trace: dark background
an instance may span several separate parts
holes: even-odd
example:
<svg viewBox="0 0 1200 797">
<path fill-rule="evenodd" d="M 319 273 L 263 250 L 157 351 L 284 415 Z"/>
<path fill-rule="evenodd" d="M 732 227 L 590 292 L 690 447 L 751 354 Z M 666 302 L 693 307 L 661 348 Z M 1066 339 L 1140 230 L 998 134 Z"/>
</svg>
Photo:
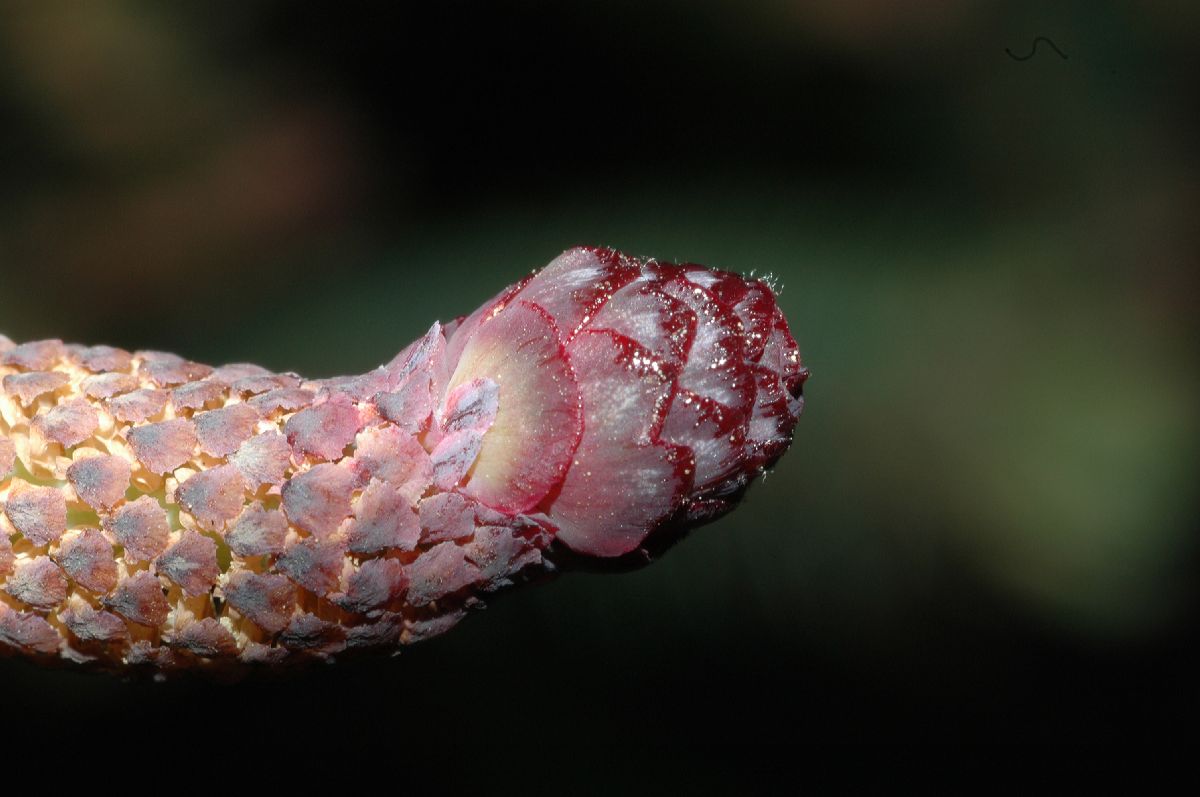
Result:
<svg viewBox="0 0 1200 797">
<path fill-rule="evenodd" d="M 455 317 L 572 244 L 605 244 L 640 254 L 773 275 L 812 376 L 794 448 L 734 514 L 695 534 L 650 568 L 622 575 L 574 574 L 508 595 L 443 638 L 386 659 L 243 683 L 133 683 L 0 661 L 5 727 L 170 744 L 200 743 L 233 761 L 256 762 L 264 746 L 404 755 L 519 745 L 530 757 L 557 747 L 585 755 L 577 786 L 618 759 L 599 746 L 686 742 L 1118 740 L 1196 732 L 1197 420 L 1197 93 L 1184 77 L 1197 71 L 1200 12 L 1182 3 L 760 2 L 610 2 L 372 3 L 10 3 L 0 10 L 0 330 L 17 340 L 47 337 L 176 351 L 204 362 L 251 361 L 316 376 L 362 371 L 388 359 L 437 318 Z"/>
</svg>

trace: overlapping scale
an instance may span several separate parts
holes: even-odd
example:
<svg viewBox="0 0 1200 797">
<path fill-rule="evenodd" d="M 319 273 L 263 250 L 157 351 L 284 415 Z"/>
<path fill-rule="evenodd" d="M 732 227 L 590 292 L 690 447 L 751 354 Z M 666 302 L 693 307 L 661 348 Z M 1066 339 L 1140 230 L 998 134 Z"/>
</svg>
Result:
<svg viewBox="0 0 1200 797">
<path fill-rule="evenodd" d="M 451 395 L 462 385 L 473 380 L 488 379 L 498 387 L 497 406 L 494 419 L 484 434 L 470 475 L 462 487 L 463 493 L 502 512 L 521 513 L 537 505 L 563 478 L 582 429 L 579 392 L 574 373 L 566 357 L 559 331 L 546 310 L 520 300 L 478 326 L 464 346 L 445 389 Z"/>
<path fill-rule="evenodd" d="M 575 551 L 598 556 L 617 556 L 635 549 L 656 526 L 677 510 L 692 482 L 692 456 L 686 449 L 660 441 L 657 434 L 674 389 L 674 379 L 651 353 L 627 337 L 605 330 L 582 332 L 569 347 L 570 358 L 580 374 L 580 387 L 584 412 L 584 434 L 560 490 L 549 505 L 549 518 L 559 527 L 558 536 Z"/>
</svg>

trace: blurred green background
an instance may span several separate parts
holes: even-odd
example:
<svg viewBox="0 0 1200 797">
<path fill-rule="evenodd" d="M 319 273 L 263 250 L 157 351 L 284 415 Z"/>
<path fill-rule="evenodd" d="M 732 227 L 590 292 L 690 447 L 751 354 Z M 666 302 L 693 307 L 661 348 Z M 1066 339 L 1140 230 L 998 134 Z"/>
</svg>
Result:
<svg viewBox="0 0 1200 797">
<path fill-rule="evenodd" d="M 735 513 L 695 534 L 650 568 L 622 575 L 574 575 L 508 596 L 446 637 L 401 656 L 268 683 L 135 685 L 0 662 L 21 710 L 50 699 L 55 710 L 130 725 L 171 712 L 207 716 L 213 690 L 243 690 L 294 721 L 335 722 L 357 741 L 379 724 L 451 740 L 488 728 L 579 743 L 781 739 L 772 729 L 812 739 L 980 738 L 1075 740 L 1163 732 L 1196 706 L 1197 492 L 1197 101 L 1199 8 L 1176 3 L 797 2 L 446 2 L 427 9 L 388 4 L 52 2 L 0 6 L 0 330 L 16 340 L 49 337 L 171 350 L 208 362 L 250 361 L 316 376 L 362 371 L 388 359 L 434 319 L 455 317 L 569 246 L 583 243 L 774 276 L 812 378 L 794 448 Z"/>
</svg>

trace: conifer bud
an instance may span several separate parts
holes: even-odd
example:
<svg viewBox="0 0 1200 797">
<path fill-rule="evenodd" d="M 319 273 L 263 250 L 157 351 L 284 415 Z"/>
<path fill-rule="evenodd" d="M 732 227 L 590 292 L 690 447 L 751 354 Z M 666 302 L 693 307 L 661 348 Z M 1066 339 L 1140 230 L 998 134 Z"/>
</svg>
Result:
<svg viewBox="0 0 1200 797">
<path fill-rule="evenodd" d="M 329 659 L 357 649 L 394 647 L 444 632 L 481 598 L 554 567 L 554 558 L 620 558 L 732 509 L 751 480 L 784 453 L 803 404 L 801 388 L 807 374 L 769 284 L 702 267 L 642 261 L 605 249 L 577 247 L 464 318 L 432 329 L 389 363 L 360 376 L 313 380 L 243 364 L 213 368 L 162 352 L 76 346 L 51 339 L 18 345 L 0 335 L 0 652 L 121 669 L 142 666 L 158 671 Z"/>
</svg>

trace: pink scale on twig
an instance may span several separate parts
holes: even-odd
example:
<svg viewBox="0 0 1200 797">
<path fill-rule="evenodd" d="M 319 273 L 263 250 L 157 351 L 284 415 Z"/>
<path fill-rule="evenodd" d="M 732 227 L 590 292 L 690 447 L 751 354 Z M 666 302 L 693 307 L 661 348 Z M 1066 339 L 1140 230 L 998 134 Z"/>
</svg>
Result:
<svg viewBox="0 0 1200 797">
<path fill-rule="evenodd" d="M 435 616 L 415 619 L 405 619 L 404 623 L 405 627 L 401 639 L 402 644 L 411 644 L 429 639 L 445 633 L 459 623 L 466 615 L 465 609 L 445 609 Z"/>
<path fill-rule="evenodd" d="M 283 391 L 298 388 L 301 381 L 299 377 L 291 374 L 267 374 L 248 375 L 233 382 L 232 389 L 235 394 L 256 396 L 278 390 Z"/>
<path fill-rule="evenodd" d="M 132 355 L 128 351 L 108 346 L 100 345 L 85 348 L 79 352 L 78 357 L 79 362 L 85 369 L 94 373 L 119 372 L 126 372 L 132 367 Z"/>
<path fill-rule="evenodd" d="M 264 485 L 279 485 L 283 483 L 287 469 L 291 466 L 292 450 L 285 437 L 277 431 L 269 431 L 247 439 L 230 458 L 230 462 L 236 466 L 251 489 L 255 490 Z"/>
<path fill-rule="evenodd" d="M 275 574 L 261 574 L 245 571 L 240 571 L 231 575 L 222 590 L 229 605 L 240 614 L 265 631 L 272 634 L 282 631 L 289 622 L 296 603 L 296 588 L 286 576 Z"/>
<path fill-rule="evenodd" d="M 29 407 L 37 398 L 54 392 L 67 385 L 71 379 L 65 373 L 57 372 L 37 372 L 5 375 L 1 383 L 5 393 L 17 399 L 22 406 Z"/>
<path fill-rule="evenodd" d="M 364 486 L 373 479 L 385 482 L 402 493 L 411 506 L 421 497 L 433 482 L 433 467 L 429 455 L 417 440 L 394 425 L 365 428 L 357 437 L 355 454 L 351 464 L 359 486 Z"/>
<path fill-rule="evenodd" d="M 170 609 L 158 577 L 147 571 L 139 571 L 120 582 L 110 596 L 103 600 L 104 606 L 134 623 L 149 627 L 156 627 L 165 622 Z"/>
<path fill-rule="evenodd" d="M 72 603 L 67 609 L 59 613 L 59 617 L 75 637 L 84 642 L 96 642 L 105 643 L 121 641 L 127 639 L 129 634 L 126 622 L 116 615 L 104 610 L 98 610 L 84 603 Z"/>
<path fill-rule="evenodd" d="M 16 460 L 16 452 L 14 443 L 9 438 L 0 436 L 0 483 L 5 480 L 12 474 Z"/>
<path fill-rule="evenodd" d="M 284 427 L 289 443 L 299 452 L 319 459 L 333 461 L 342 457 L 344 449 L 353 441 L 361 426 L 359 411 L 347 397 L 335 396 L 321 404 L 302 410 L 289 418 Z"/>
<path fill-rule="evenodd" d="M 430 455 L 433 471 L 433 483 L 439 490 L 450 490 L 457 487 L 475 462 L 481 450 L 484 434 L 473 429 L 464 429 L 449 434 L 441 439 Z"/>
<path fill-rule="evenodd" d="M 231 657 L 237 654 L 238 649 L 236 640 L 232 633 L 215 618 L 209 617 L 187 623 L 170 642 L 172 647 L 203 658 Z"/>
<path fill-rule="evenodd" d="M 184 410 L 200 410 L 210 405 L 215 405 L 223 402 L 229 387 L 225 382 L 212 377 L 203 380 L 189 383 L 174 389 L 171 395 L 172 403 L 177 411 Z"/>
<path fill-rule="evenodd" d="M 108 399 L 105 403 L 105 408 L 119 421 L 126 423 L 140 423 L 161 414 L 167 405 L 170 395 L 168 391 L 157 389 L 143 388 Z"/>
<path fill-rule="evenodd" d="M 237 466 L 226 464 L 195 474 L 180 485 L 176 492 L 176 500 L 203 528 L 213 531 L 219 530 L 241 513 L 245 500 L 245 483 Z"/>
<path fill-rule="evenodd" d="M 307 651 L 321 655 L 329 655 L 344 649 L 346 632 L 342 626 L 309 613 L 295 616 L 280 635 L 280 643 L 290 649 Z"/>
<path fill-rule="evenodd" d="M 244 646 L 238 656 L 239 662 L 254 666 L 276 666 L 287 663 L 291 659 L 292 653 L 287 648 L 251 641 Z"/>
<path fill-rule="evenodd" d="M 291 523 L 303 530 L 319 537 L 325 537 L 334 533 L 345 518 L 351 514 L 351 497 L 355 484 L 354 474 L 348 469 L 329 463 L 323 463 L 293 477 L 284 484 L 282 491 L 283 508 Z"/>
<path fill-rule="evenodd" d="M 459 384 L 450 391 L 445 400 L 442 412 L 442 425 L 445 432 L 451 433 L 463 430 L 473 430 L 483 434 L 489 430 L 495 421 L 499 405 L 499 385 L 490 378 L 482 377 L 473 379 Z"/>
<path fill-rule="evenodd" d="M 74 399 L 51 409 L 35 417 L 34 424 L 47 439 L 57 443 L 66 448 L 71 448 L 90 438 L 99 426 L 99 416 L 95 409 L 84 399 Z"/>
<path fill-rule="evenodd" d="M 365 401 L 379 393 L 387 390 L 390 386 L 390 378 L 388 373 L 382 366 L 363 375 L 336 378 L 305 383 L 309 388 L 316 386 L 322 395 L 333 397 L 337 396 L 355 402 Z"/>
<path fill-rule="evenodd" d="M 333 602 L 346 611 L 361 614 L 369 614 L 377 611 L 401 596 L 407 585 L 407 575 L 401 561 L 385 558 L 366 560 L 348 579 L 346 591 L 332 598 Z"/>
<path fill-rule="evenodd" d="M 254 434 L 259 420 L 259 414 L 248 405 L 240 403 L 207 412 L 199 413 L 193 417 L 197 437 L 201 451 L 215 457 L 224 457 L 237 451 L 240 445 Z"/>
<path fill-rule="evenodd" d="M 51 369 L 65 353 L 65 348 L 61 340 L 55 339 L 48 339 L 20 344 L 0 354 L 0 365 L 14 366 L 29 371 L 45 371 Z"/>
<path fill-rule="evenodd" d="M 173 387 L 201 379 L 211 374 L 213 369 L 209 366 L 187 360 L 177 355 L 161 352 L 139 352 L 135 354 L 143 359 L 138 372 L 159 387 Z"/>
<path fill-rule="evenodd" d="M 315 392 L 302 388 L 279 388 L 254 397 L 245 402 L 256 410 L 262 417 L 267 418 L 277 412 L 292 412 L 303 409 L 311 405 L 316 396 Z"/>
<path fill-rule="evenodd" d="M 57 630 L 42 617 L 34 613 L 13 611 L 0 606 L 0 643 L 24 651 L 35 654 L 53 654 L 59 650 L 62 640 Z"/>
<path fill-rule="evenodd" d="M 80 385 L 82 391 L 87 397 L 98 400 L 107 399 L 137 390 L 140 384 L 139 380 L 130 374 L 122 373 L 104 373 L 85 378 Z"/>
<path fill-rule="evenodd" d="M 138 460 L 152 473 L 163 474 L 173 471 L 191 459 L 194 454 L 197 442 L 192 422 L 186 419 L 174 419 L 129 429 L 127 438 Z"/>
<path fill-rule="evenodd" d="M 241 379 L 258 376 L 271 376 L 272 374 L 269 370 L 259 365 L 251 363 L 233 363 L 217 367 L 213 372 L 212 376 L 231 385 Z"/>
<path fill-rule="evenodd" d="M 411 434 L 421 431 L 428 425 L 433 409 L 433 400 L 430 381 L 426 371 L 409 379 L 394 391 L 377 393 L 372 400 L 382 417 Z"/>
<path fill-rule="evenodd" d="M 60 567 L 46 555 L 19 561 L 4 585 L 4 591 L 18 600 L 36 609 L 48 610 L 62 602 L 67 597 L 68 583 L 67 578 Z"/>
<path fill-rule="evenodd" d="M 421 554 L 408 568 L 409 584 L 407 599 L 412 606 L 423 606 L 467 587 L 476 582 L 481 576 L 479 569 L 467 560 L 464 549 L 452 542 L 444 542 Z"/>
<path fill-rule="evenodd" d="M 157 571 L 181 587 L 186 594 L 196 596 L 208 593 L 215 584 L 220 572 L 218 564 L 216 543 L 210 538 L 195 531 L 185 531 L 179 541 L 159 556 L 155 563 Z"/>
<path fill-rule="evenodd" d="M 347 628 L 346 644 L 349 649 L 365 649 L 396 645 L 399 641 L 404 629 L 404 622 L 403 615 L 397 612 L 381 612 L 377 617 L 373 616 L 371 621 Z"/>
<path fill-rule="evenodd" d="M 173 651 L 167 647 L 155 644 L 148 640 L 141 639 L 130 645 L 125 656 L 125 664 L 131 667 L 145 666 L 165 670 L 177 666 L 178 661 Z"/>
<path fill-rule="evenodd" d="M 123 457 L 107 455 L 99 455 L 76 460 L 67 469 L 67 477 L 79 498 L 96 511 L 106 511 L 111 509 L 124 499 L 131 480 L 131 470 L 129 462 Z"/>
<path fill-rule="evenodd" d="M 433 379 L 435 371 L 439 369 L 446 352 L 446 340 L 443 334 L 443 326 L 435 321 L 425 335 L 404 349 L 383 368 L 387 376 L 389 389 L 393 390 L 412 379 L 418 374 L 423 374 L 422 379 Z"/>
<path fill-rule="evenodd" d="M 135 562 L 153 560 L 168 546 L 170 530 L 165 511 L 153 497 L 144 495 L 120 507 L 110 516 L 102 519 L 102 525 L 125 550 L 125 556 Z"/>
<path fill-rule="evenodd" d="M 5 506 L 5 512 L 13 526 L 26 538 L 37 546 L 42 546 L 59 539 L 66 530 L 67 514 L 65 499 L 60 491 L 51 487 L 20 484 L 12 490 Z"/>
<path fill-rule="evenodd" d="M 235 554 L 242 557 L 278 554 L 283 551 L 288 529 L 288 523 L 282 512 L 276 509 L 267 509 L 256 503 L 245 509 L 226 535 L 225 540 Z"/>
<path fill-rule="evenodd" d="M 388 549 L 414 550 L 420 537 L 420 524 L 406 496 L 389 484 L 381 481 L 372 481 L 363 493 L 355 510 L 355 516 L 349 525 L 347 532 L 348 549 L 353 553 L 374 554 Z"/>
<path fill-rule="evenodd" d="M 485 526 L 477 530 L 471 542 L 465 546 L 465 557 L 480 569 L 482 578 L 481 591 L 492 591 L 511 585 L 513 577 L 526 567 L 538 564 L 542 561 L 541 552 L 526 539 L 515 535 L 509 527 Z"/>
<path fill-rule="evenodd" d="M 275 568 L 280 572 L 288 576 L 294 583 L 315 594 L 322 597 L 338 589 L 343 568 L 345 549 L 341 543 L 313 538 L 307 538 L 288 545 L 276 561 Z"/>
<path fill-rule="evenodd" d="M 15 556 L 9 536 L 4 533 L 0 533 L 0 580 L 9 575 L 12 571 L 15 560 Z"/>
<path fill-rule="evenodd" d="M 475 503 L 457 493 L 437 493 L 422 500 L 419 506 L 419 518 L 422 531 L 421 536 L 421 544 L 432 544 L 469 537 L 475 530 Z"/>
<path fill-rule="evenodd" d="M 56 557 L 57 562 L 68 575 L 80 586 L 98 595 L 105 595 L 113 589 L 117 582 L 119 574 L 113 547 L 98 529 L 88 528 L 64 537 Z"/>
</svg>

